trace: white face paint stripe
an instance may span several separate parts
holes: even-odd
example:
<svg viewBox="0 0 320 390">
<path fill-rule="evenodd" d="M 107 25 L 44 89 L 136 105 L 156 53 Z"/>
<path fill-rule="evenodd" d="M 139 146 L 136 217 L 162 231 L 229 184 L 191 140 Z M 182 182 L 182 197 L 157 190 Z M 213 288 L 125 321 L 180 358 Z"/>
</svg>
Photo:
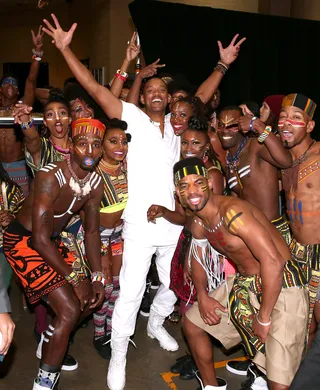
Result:
<svg viewBox="0 0 320 390">
<path fill-rule="evenodd" d="M 92 153 L 92 146 L 93 145 L 89 144 L 89 153 Z"/>
</svg>

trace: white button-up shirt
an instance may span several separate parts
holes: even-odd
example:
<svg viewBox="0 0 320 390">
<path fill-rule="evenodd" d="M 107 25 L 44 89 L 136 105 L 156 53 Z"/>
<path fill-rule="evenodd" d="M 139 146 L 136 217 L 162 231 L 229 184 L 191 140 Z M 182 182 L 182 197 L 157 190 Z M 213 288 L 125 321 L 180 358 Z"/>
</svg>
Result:
<svg viewBox="0 0 320 390">
<path fill-rule="evenodd" d="M 173 225 L 163 218 L 158 218 L 155 224 L 147 222 L 147 211 L 152 204 L 165 206 L 169 210 L 175 210 L 173 171 L 173 166 L 179 160 L 180 154 L 180 137 L 175 136 L 173 129 L 170 123 L 170 114 L 165 117 L 164 133 L 163 137 L 160 128 L 160 124 L 151 120 L 145 113 L 133 104 L 122 102 L 123 106 L 122 119 L 127 122 L 128 128 L 127 132 L 131 134 L 132 138 L 129 144 L 127 159 L 128 179 L 128 202 L 123 217 L 125 224 L 124 236 L 129 235 L 141 234 L 150 238 L 154 243 L 155 235 L 161 235 L 169 245 L 171 241 L 176 242 L 182 228 L 181 226 Z M 158 237 L 157 242 L 161 245 L 161 237 Z"/>
</svg>

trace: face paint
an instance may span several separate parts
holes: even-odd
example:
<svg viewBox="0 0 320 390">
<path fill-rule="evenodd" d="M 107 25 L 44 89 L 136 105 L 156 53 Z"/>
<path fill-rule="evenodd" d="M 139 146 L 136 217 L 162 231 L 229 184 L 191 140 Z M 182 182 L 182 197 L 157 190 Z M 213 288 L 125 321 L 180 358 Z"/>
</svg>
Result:
<svg viewBox="0 0 320 390">
<path fill-rule="evenodd" d="M 78 146 L 74 147 L 77 149 L 80 154 L 84 154 L 85 153 L 83 149 L 82 151 Z"/>
<path fill-rule="evenodd" d="M 92 146 L 93 145 L 89 144 L 89 153 L 92 153 Z"/>
<path fill-rule="evenodd" d="M 288 124 L 294 127 L 305 127 L 306 125 L 307 124 L 303 121 L 300 121 L 288 119 L 284 120 L 280 120 L 278 123 L 278 127 L 283 127 L 287 124 Z"/>
<path fill-rule="evenodd" d="M 95 162 L 93 158 L 89 157 L 85 157 L 83 161 L 85 163 L 83 164 L 89 167 L 93 166 Z"/>
<path fill-rule="evenodd" d="M 17 80 L 15 78 L 11 77 L 6 77 L 8 78 L 5 78 L 2 82 L 1 86 L 8 85 L 12 85 L 17 88 L 18 88 Z"/>
<path fill-rule="evenodd" d="M 201 187 L 201 190 L 204 192 L 206 192 L 208 188 L 208 185 L 205 185 Z"/>
</svg>

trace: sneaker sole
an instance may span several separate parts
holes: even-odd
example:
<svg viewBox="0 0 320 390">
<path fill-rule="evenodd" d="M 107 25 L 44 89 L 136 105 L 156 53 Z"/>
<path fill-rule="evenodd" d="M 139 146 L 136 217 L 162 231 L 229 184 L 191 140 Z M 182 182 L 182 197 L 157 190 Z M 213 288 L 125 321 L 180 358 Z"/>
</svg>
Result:
<svg viewBox="0 0 320 390">
<path fill-rule="evenodd" d="M 227 371 L 236 375 L 243 376 L 247 376 L 247 371 L 241 371 L 233 368 L 229 366 L 228 365 L 227 363 L 226 367 Z"/>
<path fill-rule="evenodd" d="M 141 315 L 145 317 L 149 317 L 150 315 L 150 313 L 148 312 L 144 312 L 140 310 L 140 312 L 139 312 Z"/>
<path fill-rule="evenodd" d="M 150 288 L 153 290 L 158 290 L 160 286 L 158 285 L 153 285 L 155 286 L 151 285 Z"/>
<path fill-rule="evenodd" d="M 62 371 L 73 371 L 77 369 L 78 367 L 78 361 L 75 365 L 71 366 L 62 365 L 61 368 Z M 38 350 L 36 353 L 36 357 L 40 360 L 41 360 L 41 354 L 38 353 Z"/>
<path fill-rule="evenodd" d="M 176 348 L 168 348 L 164 347 L 158 339 L 157 340 L 156 337 L 154 335 L 148 332 L 147 333 L 148 337 L 152 338 L 150 339 L 155 339 L 159 342 L 161 348 L 167 351 L 172 352 L 178 351 L 179 347 L 179 346 L 178 344 Z"/>
</svg>

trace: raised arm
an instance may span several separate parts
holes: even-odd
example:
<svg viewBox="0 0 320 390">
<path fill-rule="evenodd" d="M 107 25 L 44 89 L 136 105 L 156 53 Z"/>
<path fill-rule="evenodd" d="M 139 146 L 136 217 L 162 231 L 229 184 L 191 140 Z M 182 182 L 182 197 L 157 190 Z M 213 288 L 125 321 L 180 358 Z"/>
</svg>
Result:
<svg viewBox="0 0 320 390">
<path fill-rule="evenodd" d="M 275 245 L 275 237 L 272 237 L 272 230 L 275 230 L 274 234 L 280 235 L 263 214 L 256 210 L 257 218 L 253 213 L 251 207 L 243 202 L 239 205 L 231 206 L 226 211 L 225 226 L 230 233 L 241 238 L 253 255 L 260 262 L 260 272 L 262 284 L 262 303 L 258 315 L 258 319 L 267 325 L 270 321 L 272 312 L 279 295 L 282 286 L 283 276 L 283 269 L 286 261 Z M 265 342 L 271 326 L 262 326 L 256 321 L 254 327 L 256 334 L 262 342 Z M 268 229 L 267 224 L 271 225 Z M 288 256 L 290 255 L 288 250 Z"/>
<path fill-rule="evenodd" d="M 128 70 L 131 62 L 137 57 L 140 51 L 140 46 L 136 45 L 137 34 L 135 31 L 132 36 L 130 41 L 128 41 L 128 45 L 126 51 L 126 56 L 120 68 L 120 72 L 127 73 Z M 110 90 L 117 98 L 120 98 L 121 93 L 124 83 L 126 80 L 128 76 L 123 75 L 116 73 L 114 78 L 113 79 L 112 84 Z"/>
<path fill-rule="evenodd" d="M 27 149 L 31 155 L 36 166 L 40 157 L 41 140 L 38 132 L 30 115 L 33 108 L 25 104 L 16 104 L 13 113 L 15 123 L 20 125 L 23 131 L 24 135 L 25 145 Z"/>
<path fill-rule="evenodd" d="M 44 18 L 44 22 L 48 28 L 43 28 L 43 31 L 53 38 L 52 42 L 60 51 L 67 63 L 71 71 L 83 87 L 101 107 L 108 117 L 121 119 L 122 111 L 122 102 L 117 98 L 106 88 L 98 83 L 94 78 L 90 71 L 82 64 L 71 50 L 69 46 L 72 40 L 73 35 L 77 25 L 76 23 L 73 24 L 69 31 L 63 31 L 57 19 L 53 13 L 51 15 L 55 24 L 55 28 Z"/>
<path fill-rule="evenodd" d="M 25 88 L 24 95 L 22 101 L 26 104 L 30 106 L 34 105 L 35 97 L 37 80 L 39 72 L 40 66 L 40 61 L 43 54 L 42 48 L 43 46 L 43 37 L 42 26 L 40 26 L 37 35 L 31 29 L 32 38 L 34 46 L 34 55 L 33 55 L 29 74 L 25 84 Z"/>
<path fill-rule="evenodd" d="M 257 153 L 260 158 L 266 161 L 272 165 L 280 169 L 285 169 L 291 167 L 292 163 L 292 157 L 290 151 L 284 147 L 280 139 L 273 133 L 270 131 L 268 135 L 263 142 L 257 145 Z M 255 118 L 247 114 L 239 119 L 239 127 L 243 133 L 247 133 L 250 129 L 250 124 L 253 131 L 255 131 L 259 136 L 265 132 L 266 126 L 259 118 L 253 119 Z"/>
<path fill-rule="evenodd" d="M 127 102 L 135 104 L 137 106 L 139 106 L 139 101 L 140 93 L 142 82 L 144 78 L 148 78 L 153 76 L 158 73 L 157 72 L 158 68 L 161 68 L 165 66 L 165 64 L 159 64 L 160 59 L 157 59 L 155 62 L 141 69 L 141 71 L 137 74 L 133 84 L 128 94 L 127 98 Z"/>
<path fill-rule="evenodd" d="M 207 103 L 211 98 L 217 89 L 224 75 L 229 68 L 231 64 L 235 61 L 238 56 L 240 49 L 241 44 L 247 39 L 243 37 L 237 44 L 236 41 L 239 35 L 240 34 L 236 34 L 233 38 L 229 46 L 223 49 L 222 43 L 218 40 L 218 44 L 220 56 L 220 60 L 214 70 L 212 74 L 201 84 L 196 93 L 195 96 L 197 96 L 201 99 L 203 103 Z"/>
</svg>

